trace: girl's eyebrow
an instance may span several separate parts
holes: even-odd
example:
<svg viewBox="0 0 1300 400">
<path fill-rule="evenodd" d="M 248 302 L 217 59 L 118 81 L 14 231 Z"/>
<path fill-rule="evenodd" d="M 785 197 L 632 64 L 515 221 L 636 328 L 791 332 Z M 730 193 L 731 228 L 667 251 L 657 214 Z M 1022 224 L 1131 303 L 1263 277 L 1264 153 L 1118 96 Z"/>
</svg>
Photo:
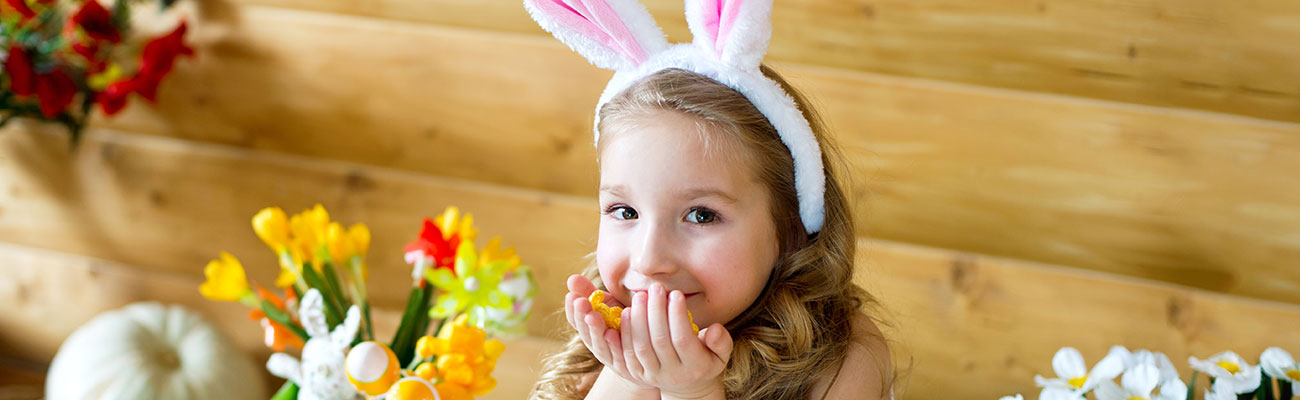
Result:
<svg viewBox="0 0 1300 400">
<path fill-rule="evenodd" d="M 692 188 L 681 191 L 679 195 L 679 198 L 691 200 L 706 197 L 716 197 L 727 203 L 732 204 L 737 203 L 737 199 L 722 190 L 704 187 L 705 188 Z"/>
<path fill-rule="evenodd" d="M 626 188 L 622 185 L 602 185 L 599 190 L 600 193 L 608 193 L 612 195 L 622 197 Z"/>
</svg>

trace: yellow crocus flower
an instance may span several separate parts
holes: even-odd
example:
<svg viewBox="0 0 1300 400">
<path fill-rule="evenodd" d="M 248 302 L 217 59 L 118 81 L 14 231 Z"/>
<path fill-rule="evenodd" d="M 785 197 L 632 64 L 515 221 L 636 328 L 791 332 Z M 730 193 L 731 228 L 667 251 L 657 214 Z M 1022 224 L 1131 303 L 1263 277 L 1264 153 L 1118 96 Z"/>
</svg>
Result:
<svg viewBox="0 0 1300 400">
<path fill-rule="evenodd" d="M 278 254 L 284 251 L 290 240 L 288 220 L 283 210 L 278 207 L 269 207 L 261 210 L 253 217 L 252 222 L 253 227 L 258 237 L 274 251 Z"/>
<path fill-rule="evenodd" d="M 253 294 L 248 283 L 245 272 L 241 264 L 235 257 L 228 253 L 222 252 L 219 259 L 210 261 L 205 268 L 204 272 L 207 279 L 199 288 L 200 294 L 209 299 L 219 301 L 240 301 Z"/>
</svg>

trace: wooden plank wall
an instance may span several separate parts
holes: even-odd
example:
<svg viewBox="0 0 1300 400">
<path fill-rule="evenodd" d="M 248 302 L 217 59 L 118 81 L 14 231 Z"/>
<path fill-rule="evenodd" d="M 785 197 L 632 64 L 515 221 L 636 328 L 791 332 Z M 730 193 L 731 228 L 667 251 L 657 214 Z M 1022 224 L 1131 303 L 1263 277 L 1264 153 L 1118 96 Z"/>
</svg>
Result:
<svg viewBox="0 0 1300 400">
<path fill-rule="evenodd" d="M 778 0 L 770 61 L 815 100 L 851 157 L 861 238 L 859 282 L 880 296 L 899 360 L 911 360 L 904 398 L 990 398 L 1014 392 L 1033 393 L 1032 375 L 1050 373 L 1050 356 L 1060 346 L 1073 345 L 1094 361 L 1112 344 L 1166 351 L 1175 361 L 1231 349 L 1251 357 L 1267 346 L 1300 344 L 1300 156 L 1300 49 L 1300 4 L 1281 0 L 1176 2 L 1163 0 L 1032 2 Z M 254 211 L 272 204 L 296 211 L 320 201 L 338 221 L 367 223 L 374 233 L 371 292 L 383 311 L 401 307 L 401 296 L 375 289 L 404 284 L 400 247 L 417 232 L 419 219 L 454 203 L 475 212 L 481 233 L 505 237 L 535 267 L 542 291 L 526 337 L 511 344 L 502 382 L 531 382 L 540 358 L 564 333 L 557 311 L 565 279 L 594 247 L 596 170 L 590 142 L 590 112 L 609 72 L 596 70 L 535 26 L 517 1 L 217 0 L 185 3 L 199 56 L 179 63 L 154 108 L 138 101 L 113 120 L 100 117 L 80 149 L 70 152 L 56 129 L 20 122 L 0 130 L 0 274 L 11 277 L 0 282 L 0 357 L 30 366 L 48 362 L 61 339 L 97 312 L 144 299 L 181 303 L 210 316 L 259 361 L 266 355 L 238 305 L 206 303 L 195 291 L 204 263 L 224 249 L 242 258 L 254 280 L 270 282 L 275 266 L 247 223 Z M 647 1 L 671 40 L 687 40 L 679 1 Z M 491 398 L 521 398 L 527 387 L 505 384 Z M 48 322 L 49 310 L 77 308 Z"/>
</svg>

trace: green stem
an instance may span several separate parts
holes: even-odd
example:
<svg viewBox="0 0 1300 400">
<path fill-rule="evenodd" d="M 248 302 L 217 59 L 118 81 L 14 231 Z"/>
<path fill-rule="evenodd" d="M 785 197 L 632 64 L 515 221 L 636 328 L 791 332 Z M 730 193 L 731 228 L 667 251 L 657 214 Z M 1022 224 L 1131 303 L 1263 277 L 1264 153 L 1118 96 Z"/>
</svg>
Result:
<svg viewBox="0 0 1300 400">
<path fill-rule="evenodd" d="M 274 400 L 297 400 L 299 388 L 293 381 L 286 381 L 284 385 L 269 399 Z"/>
</svg>

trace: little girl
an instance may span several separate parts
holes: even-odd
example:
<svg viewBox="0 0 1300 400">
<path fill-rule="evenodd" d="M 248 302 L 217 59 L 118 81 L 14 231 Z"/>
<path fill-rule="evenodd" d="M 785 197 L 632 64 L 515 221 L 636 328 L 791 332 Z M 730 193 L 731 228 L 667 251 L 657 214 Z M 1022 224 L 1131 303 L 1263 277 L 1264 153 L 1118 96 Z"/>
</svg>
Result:
<svg viewBox="0 0 1300 400">
<path fill-rule="evenodd" d="M 600 177 L 601 222 L 594 265 L 569 278 L 564 314 L 576 333 L 561 352 L 550 357 L 531 397 L 546 399 L 890 399 L 893 376 L 888 347 L 872 319 L 860 311 L 876 301 L 852 282 L 856 241 L 848 200 L 837 175 L 845 167 L 806 100 L 773 71 L 760 63 L 770 35 L 770 0 L 686 0 L 687 17 L 695 42 L 669 46 L 645 9 L 632 0 L 525 0 L 526 7 L 541 26 L 598 66 L 617 71 L 597 106 L 595 129 Z M 616 329 L 587 300 L 595 290 L 608 291 L 607 305 L 623 307 Z"/>
</svg>

